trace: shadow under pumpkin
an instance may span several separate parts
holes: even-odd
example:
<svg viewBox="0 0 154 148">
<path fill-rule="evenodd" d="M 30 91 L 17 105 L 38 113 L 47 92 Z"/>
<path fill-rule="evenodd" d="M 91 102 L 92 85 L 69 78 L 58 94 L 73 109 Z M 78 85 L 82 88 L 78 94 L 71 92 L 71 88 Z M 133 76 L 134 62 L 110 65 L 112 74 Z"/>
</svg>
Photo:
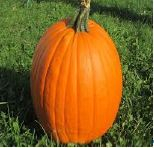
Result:
<svg viewBox="0 0 154 148">
<path fill-rule="evenodd" d="M 32 131 L 35 129 L 36 134 L 40 135 L 44 133 L 43 132 L 41 128 L 36 121 L 37 120 L 36 116 L 34 112 L 32 100 L 30 90 L 30 72 L 21 70 L 22 71 L 16 71 L 12 69 L 0 68 L 0 102 L 7 102 L 8 105 L 4 105 L 6 104 L 0 106 L 0 111 L 5 113 L 8 114 L 8 110 L 11 117 L 18 118 L 18 119 L 21 124 L 24 123 L 24 125 Z"/>
</svg>

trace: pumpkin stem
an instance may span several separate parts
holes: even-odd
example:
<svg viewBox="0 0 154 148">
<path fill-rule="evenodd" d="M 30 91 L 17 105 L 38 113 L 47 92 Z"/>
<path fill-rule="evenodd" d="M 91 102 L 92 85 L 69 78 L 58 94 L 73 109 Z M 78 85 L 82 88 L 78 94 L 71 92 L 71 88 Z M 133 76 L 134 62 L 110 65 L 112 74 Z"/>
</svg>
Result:
<svg viewBox="0 0 154 148">
<path fill-rule="evenodd" d="M 75 28 L 73 29 L 77 32 L 88 32 L 89 30 L 88 25 L 88 21 L 90 9 L 90 4 L 91 0 L 80 0 L 80 10 L 78 14 L 75 18 L 76 19 L 71 19 L 68 25 L 73 28 Z"/>
</svg>

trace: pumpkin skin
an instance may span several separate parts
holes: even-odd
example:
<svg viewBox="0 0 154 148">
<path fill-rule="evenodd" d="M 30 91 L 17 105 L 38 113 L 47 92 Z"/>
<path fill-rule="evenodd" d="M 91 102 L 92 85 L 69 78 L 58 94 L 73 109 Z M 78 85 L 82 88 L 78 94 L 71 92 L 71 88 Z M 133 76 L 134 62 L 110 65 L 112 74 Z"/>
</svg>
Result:
<svg viewBox="0 0 154 148">
<path fill-rule="evenodd" d="M 113 42 L 105 30 L 93 21 L 89 20 L 88 24 L 90 32 L 76 32 L 71 28 L 67 28 L 67 20 L 62 20 L 49 28 L 39 42 L 34 53 L 31 74 L 31 90 L 35 111 L 40 122 L 47 133 L 53 136 L 55 140 L 58 140 L 63 143 L 67 143 L 71 142 L 76 143 L 87 143 L 105 134 L 112 125 L 117 114 L 122 94 L 122 72 L 118 53 Z"/>
</svg>

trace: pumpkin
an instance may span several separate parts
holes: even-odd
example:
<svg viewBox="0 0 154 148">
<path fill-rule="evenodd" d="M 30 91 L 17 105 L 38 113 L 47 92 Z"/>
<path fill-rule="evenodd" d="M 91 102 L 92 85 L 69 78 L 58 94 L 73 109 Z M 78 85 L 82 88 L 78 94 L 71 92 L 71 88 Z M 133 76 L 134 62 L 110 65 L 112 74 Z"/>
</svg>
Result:
<svg viewBox="0 0 154 148">
<path fill-rule="evenodd" d="M 90 0 L 85 1 L 81 1 L 80 11 L 78 15 L 75 19 L 65 19 L 53 25 L 48 29 L 39 42 L 34 53 L 31 74 L 31 91 L 33 99 L 35 111 L 40 122 L 43 127 L 48 134 L 53 136 L 54 139 L 63 143 L 67 143 L 71 142 L 76 143 L 87 143 L 105 134 L 112 125 L 116 117 L 121 99 L 122 93 L 122 77 L 121 66 L 119 56 L 115 46 L 112 40 L 106 31 L 93 21 L 88 19 L 90 4 Z"/>
</svg>

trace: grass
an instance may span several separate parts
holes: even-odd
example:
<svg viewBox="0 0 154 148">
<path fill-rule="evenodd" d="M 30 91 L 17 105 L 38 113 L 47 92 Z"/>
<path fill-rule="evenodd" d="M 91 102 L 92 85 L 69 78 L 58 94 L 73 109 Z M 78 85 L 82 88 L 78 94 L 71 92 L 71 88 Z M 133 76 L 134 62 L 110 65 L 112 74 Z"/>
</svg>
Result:
<svg viewBox="0 0 154 148">
<path fill-rule="evenodd" d="M 34 113 L 32 105 L 32 100 L 30 95 L 29 78 L 29 73 L 31 66 L 34 49 L 43 32 L 52 24 L 63 18 L 65 18 L 72 15 L 77 8 L 76 2 L 72 0 L 24 0 L 0 0 L 0 53 L 0 146 L 80 146 L 72 144 L 64 145 L 56 143 L 47 136 L 41 127 Z M 129 0 L 125 1 L 113 0 L 92 0 L 91 18 L 97 22 L 107 30 L 115 42 L 120 56 L 123 69 L 123 96 L 119 112 L 116 120 L 112 128 L 102 138 L 98 139 L 87 145 L 81 145 L 84 146 L 152 146 L 152 115 L 153 117 L 152 109 L 153 105 L 152 98 L 152 78 L 153 80 L 152 70 L 152 0 Z"/>
</svg>

